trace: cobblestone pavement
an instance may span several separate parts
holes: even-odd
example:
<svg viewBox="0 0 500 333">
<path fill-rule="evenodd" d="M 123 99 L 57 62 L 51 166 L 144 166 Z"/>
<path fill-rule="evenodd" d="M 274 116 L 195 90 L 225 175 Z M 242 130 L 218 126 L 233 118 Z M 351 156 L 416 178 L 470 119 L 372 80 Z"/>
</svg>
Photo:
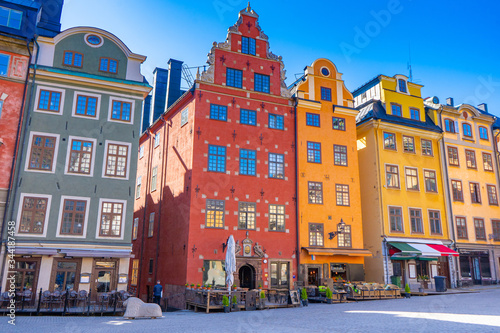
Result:
<svg viewBox="0 0 500 333">
<path fill-rule="evenodd" d="M 77 333 L 90 332 L 94 333 L 131 332 L 228 332 L 406 332 L 500 332 L 500 288 L 481 288 L 477 293 L 460 294 L 420 297 L 414 297 L 407 299 L 369 301 L 338 304 L 311 304 L 307 307 L 246 312 L 242 311 L 228 314 L 220 313 L 207 314 L 184 311 L 165 313 L 162 319 L 125 320 L 120 317 L 51 317 L 47 316 L 33 317 L 16 317 L 16 327 L 8 324 L 8 317 L 0 317 L 0 332 L 18 332 L 41 333 L 64 332 Z"/>
</svg>

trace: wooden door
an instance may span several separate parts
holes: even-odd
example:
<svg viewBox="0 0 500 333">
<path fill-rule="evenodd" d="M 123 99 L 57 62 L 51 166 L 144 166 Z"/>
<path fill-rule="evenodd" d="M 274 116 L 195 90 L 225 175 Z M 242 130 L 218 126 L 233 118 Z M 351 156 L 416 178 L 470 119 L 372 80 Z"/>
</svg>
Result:
<svg viewBox="0 0 500 333">
<path fill-rule="evenodd" d="M 438 267 L 438 275 L 441 276 L 445 276 L 446 278 L 446 288 L 451 288 L 450 281 L 449 266 L 447 261 L 439 261 L 438 264 L 437 269 Z"/>
<path fill-rule="evenodd" d="M 100 260 L 96 259 L 95 258 L 91 282 L 92 280 L 91 288 L 93 296 L 92 299 L 97 299 L 97 295 L 104 293 L 108 293 L 116 289 L 117 285 L 118 260 L 116 259 Z"/>
</svg>

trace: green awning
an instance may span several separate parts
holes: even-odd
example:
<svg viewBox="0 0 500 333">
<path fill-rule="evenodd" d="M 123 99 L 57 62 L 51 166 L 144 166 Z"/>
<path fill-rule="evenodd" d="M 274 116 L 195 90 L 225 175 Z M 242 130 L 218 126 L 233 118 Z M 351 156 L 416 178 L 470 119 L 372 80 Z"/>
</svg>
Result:
<svg viewBox="0 0 500 333">
<path fill-rule="evenodd" d="M 418 257 L 417 260 L 424 261 L 436 261 L 439 259 L 437 258 L 422 257 Z"/>
<path fill-rule="evenodd" d="M 413 256 L 393 256 L 389 258 L 392 260 L 406 260 L 417 259 L 417 257 Z"/>
<path fill-rule="evenodd" d="M 422 254 L 422 252 L 418 250 L 406 243 L 394 242 L 389 242 L 388 244 L 398 249 L 403 253 Z"/>
</svg>

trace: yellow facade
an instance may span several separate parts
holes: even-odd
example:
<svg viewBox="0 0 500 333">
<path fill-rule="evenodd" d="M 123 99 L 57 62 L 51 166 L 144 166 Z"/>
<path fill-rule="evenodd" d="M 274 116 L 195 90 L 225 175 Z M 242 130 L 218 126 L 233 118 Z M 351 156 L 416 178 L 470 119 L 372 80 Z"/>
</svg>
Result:
<svg viewBox="0 0 500 333">
<path fill-rule="evenodd" d="M 421 85 L 411 83 L 403 74 L 390 77 L 380 75 L 354 93 L 356 105 L 360 110 L 357 129 L 361 187 L 364 236 L 366 248 L 374 253 L 373 258 L 366 258 L 367 279 L 379 282 L 389 282 L 392 275 L 401 275 L 404 283 L 418 285 L 416 273 L 424 275 L 437 275 L 438 268 L 446 274 L 448 267 L 447 258 L 442 258 L 438 261 L 429 261 L 424 268 L 420 267 L 421 262 L 413 260 L 391 260 L 390 248 L 386 243 L 391 242 L 450 244 L 448 228 L 445 196 L 441 162 L 440 140 L 443 136 L 440 130 L 435 124 L 436 114 L 431 112 L 427 117 L 421 93 Z M 402 264 L 397 269 L 393 266 Z"/>
<path fill-rule="evenodd" d="M 358 159 L 356 149 L 356 123 L 355 118 L 358 112 L 353 106 L 352 94 L 345 88 L 342 76 L 331 61 L 324 59 L 318 59 L 310 66 L 306 67 L 304 76 L 292 89 L 297 101 L 296 114 L 297 127 L 298 191 L 298 226 L 300 254 L 299 261 L 299 278 L 307 285 L 329 284 L 333 280 L 339 279 L 352 280 L 364 280 L 363 271 L 364 257 L 372 254 L 363 249 L 363 242 Z M 338 231 L 341 219 L 345 224 L 344 232 L 330 239 L 329 233 Z"/>
</svg>

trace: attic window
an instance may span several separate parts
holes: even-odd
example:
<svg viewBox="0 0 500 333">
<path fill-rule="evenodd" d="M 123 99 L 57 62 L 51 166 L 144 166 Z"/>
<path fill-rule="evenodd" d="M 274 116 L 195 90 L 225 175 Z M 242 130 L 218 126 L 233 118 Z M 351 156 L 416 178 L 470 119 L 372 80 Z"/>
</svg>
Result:
<svg viewBox="0 0 500 333">
<path fill-rule="evenodd" d="M 407 90 L 407 84 L 405 80 L 403 79 L 398 79 L 398 86 L 399 92 L 405 93 L 409 92 Z"/>
<path fill-rule="evenodd" d="M 5 27 L 16 29 L 20 29 L 22 20 L 23 12 L 4 7 L 0 6 L 0 26 L 7 26 Z"/>
<path fill-rule="evenodd" d="M 87 45 L 94 48 L 97 48 L 103 45 L 103 39 L 100 37 L 94 34 L 86 34 L 84 39 Z"/>
<path fill-rule="evenodd" d="M 321 74 L 324 76 L 329 76 L 330 74 L 329 70 L 327 69 L 329 68 L 323 67 L 321 69 Z"/>
</svg>

